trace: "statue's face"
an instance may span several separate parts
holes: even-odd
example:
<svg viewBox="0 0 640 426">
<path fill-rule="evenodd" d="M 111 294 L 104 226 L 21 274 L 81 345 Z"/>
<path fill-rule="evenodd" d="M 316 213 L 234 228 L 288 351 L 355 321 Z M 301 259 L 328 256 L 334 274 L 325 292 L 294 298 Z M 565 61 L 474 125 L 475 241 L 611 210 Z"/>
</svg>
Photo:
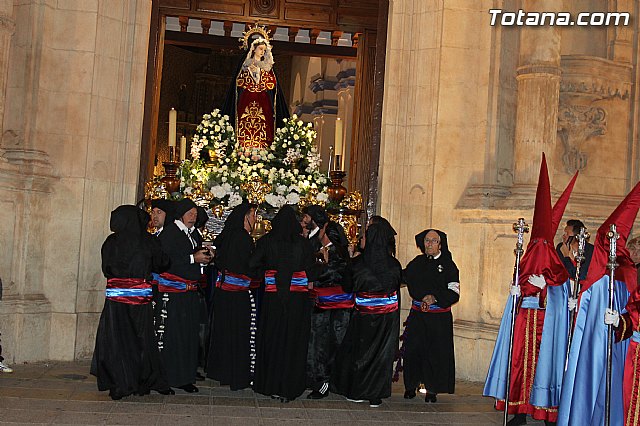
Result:
<svg viewBox="0 0 640 426">
<path fill-rule="evenodd" d="M 253 58 L 257 60 L 262 60 L 264 56 L 266 50 L 266 46 L 262 44 L 260 44 L 256 46 L 254 50 Z"/>
</svg>

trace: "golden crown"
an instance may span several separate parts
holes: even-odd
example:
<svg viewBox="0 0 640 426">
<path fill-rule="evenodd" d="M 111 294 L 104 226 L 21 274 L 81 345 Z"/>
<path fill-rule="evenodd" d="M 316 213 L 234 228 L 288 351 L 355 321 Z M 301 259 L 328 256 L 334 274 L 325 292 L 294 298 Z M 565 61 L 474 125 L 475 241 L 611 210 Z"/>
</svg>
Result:
<svg viewBox="0 0 640 426">
<path fill-rule="evenodd" d="M 261 26 L 256 23 L 250 28 L 243 32 L 243 36 L 238 39 L 241 44 L 241 47 L 246 50 L 249 46 L 249 41 L 253 35 L 258 34 L 262 38 L 266 40 L 268 45 L 270 42 L 270 35 L 269 37 L 270 32 L 265 26 Z"/>
</svg>

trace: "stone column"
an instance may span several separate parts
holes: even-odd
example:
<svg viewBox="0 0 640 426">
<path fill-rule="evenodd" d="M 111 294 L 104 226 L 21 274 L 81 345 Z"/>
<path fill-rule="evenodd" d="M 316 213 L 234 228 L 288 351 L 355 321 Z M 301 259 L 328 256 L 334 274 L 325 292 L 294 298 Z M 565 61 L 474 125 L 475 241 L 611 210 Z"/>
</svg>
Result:
<svg viewBox="0 0 640 426">
<path fill-rule="evenodd" d="M 6 84 L 8 71 L 9 49 L 10 41 L 14 31 L 15 25 L 13 17 L 13 1 L 9 0 L 1 0 L 0 3 L 0 138 L 3 132 L 2 118 L 4 115 L 4 109 L 6 93 Z"/>
<path fill-rule="evenodd" d="M 541 152 L 545 152 L 551 168 L 554 163 L 553 154 L 556 138 L 559 96 L 560 74 L 560 32 L 556 26 L 530 27 L 522 26 L 520 38 L 520 59 L 517 74 L 518 93 L 516 129 L 514 156 L 514 183 L 518 186 L 536 185 L 538 177 Z M 521 8 L 527 12 L 558 11 L 562 6 L 562 2 L 551 0 L 525 0 Z"/>
</svg>

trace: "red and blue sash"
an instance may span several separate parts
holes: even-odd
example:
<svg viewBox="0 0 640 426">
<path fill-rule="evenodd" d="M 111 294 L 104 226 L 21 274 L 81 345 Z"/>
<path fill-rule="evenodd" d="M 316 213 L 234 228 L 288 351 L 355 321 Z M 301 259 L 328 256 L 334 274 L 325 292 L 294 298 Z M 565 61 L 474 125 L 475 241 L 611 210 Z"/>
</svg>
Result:
<svg viewBox="0 0 640 426">
<path fill-rule="evenodd" d="M 194 280 L 188 280 L 173 274 L 166 272 L 159 274 L 153 274 L 154 282 L 158 286 L 158 290 L 163 293 L 172 293 L 192 291 L 197 291 L 198 287 L 198 281 Z"/>
<path fill-rule="evenodd" d="M 308 280 L 305 271 L 299 271 L 293 273 L 290 286 L 290 292 L 308 292 Z M 277 272 L 276 270 L 266 270 L 265 273 L 265 292 L 277 292 L 276 284 L 275 276 Z"/>
<path fill-rule="evenodd" d="M 252 286 L 252 282 L 251 278 L 247 276 L 242 274 L 238 274 L 225 270 L 224 277 L 224 282 L 222 279 L 222 273 L 218 273 L 218 278 L 216 283 L 216 287 L 226 291 L 231 291 L 235 292 L 240 291 L 248 291 Z"/>
<path fill-rule="evenodd" d="M 446 308 L 442 308 L 436 304 L 430 304 L 427 311 L 422 311 L 421 308 L 422 302 L 417 300 L 413 300 L 412 303 L 411 309 L 417 311 L 421 312 L 436 313 L 447 312 L 451 311 L 451 307 Z"/>
<path fill-rule="evenodd" d="M 329 287 L 324 287 L 314 288 L 312 291 L 316 299 L 315 306 L 320 309 L 348 309 L 353 307 L 355 303 L 353 293 L 345 293 L 341 286 L 331 286 Z"/>
<path fill-rule="evenodd" d="M 396 311 L 398 308 L 398 303 L 397 292 L 395 291 L 389 293 L 378 293 L 360 292 L 356 293 L 355 306 L 359 312 L 369 314 L 384 314 Z"/>
<path fill-rule="evenodd" d="M 109 278 L 107 281 L 107 287 L 105 293 L 107 300 L 134 305 L 139 305 L 148 304 L 152 299 L 152 289 L 151 284 L 144 279 L 140 278 Z"/>
</svg>

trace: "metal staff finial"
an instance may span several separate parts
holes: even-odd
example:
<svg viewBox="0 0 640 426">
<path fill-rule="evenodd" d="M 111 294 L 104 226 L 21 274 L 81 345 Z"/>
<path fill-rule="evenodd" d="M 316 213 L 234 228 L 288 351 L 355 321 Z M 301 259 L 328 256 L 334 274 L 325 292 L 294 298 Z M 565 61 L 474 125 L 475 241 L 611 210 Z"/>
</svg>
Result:
<svg viewBox="0 0 640 426">
<path fill-rule="evenodd" d="M 607 267 L 609 270 L 609 295 L 608 306 L 609 310 L 613 310 L 614 300 L 614 284 L 615 270 L 619 264 L 616 262 L 617 252 L 617 239 L 620 237 L 615 224 L 611 224 L 607 237 L 609 241 L 609 253 Z M 611 392 L 612 370 L 612 365 L 613 331 L 613 325 L 609 324 L 607 327 L 607 347 L 606 358 L 607 362 L 606 379 L 605 412 L 605 426 L 610 426 Z"/>
<path fill-rule="evenodd" d="M 590 236 L 585 227 L 581 227 L 578 236 L 578 250 L 574 257 L 576 264 L 576 271 L 571 289 L 571 297 L 575 300 L 577 300 L 581 286 L 580 285 L 581 266 L 585 260 L 585 251 L 586 241 Z M 568 359 L 573 333 L 573 328 L 574 328 L 577 315 L 577 305 L 572 314 L 570 311 L 570 324 L 568 332 L 567 359 Z"/>
<path fill-rule="evenodd" d="M 510 384 L 512 357 L 515 322 L 515 316 L 518 296 L 515 290 L 510 292 L 512 298 L 511 311 L 511 319 L 510 328 L 509 347 L 507 367 L 506 387 L 505 396 L 505 404 L 503 425 L 507 425 L 508 411 L 508 405 L 510 393 Z M 517 222 L 513 224 L 512 230 L 517 233 L 517 239 L 516 246 L 514 253 L 516 257 L 514 267 L 514 274 L 513 278 L 512 289 L 519 287 L 520 262 L 523 252 L 523 247 L 524 233 L 529 233 L 529 226 L 525 222 L 524 218 L 519 218 Z"/>
</svg>

